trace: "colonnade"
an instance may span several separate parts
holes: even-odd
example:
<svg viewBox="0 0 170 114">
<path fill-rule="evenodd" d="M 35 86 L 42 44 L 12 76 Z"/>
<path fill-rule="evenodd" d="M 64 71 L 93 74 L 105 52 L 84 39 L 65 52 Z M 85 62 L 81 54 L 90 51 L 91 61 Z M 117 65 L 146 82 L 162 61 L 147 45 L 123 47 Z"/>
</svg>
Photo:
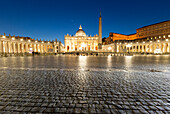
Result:
<svg viewBox="0 0 170 114">
<path fill-rule="evenodd" d="M 26 43 L 13 42 L 5 41 L 0 41 L 0 53 L 31 53 L 33 52 L 46 53 L 49 51 L 47 50 L 53 46 L 50 45 L 48 45 L 44 44 L 46 45 L 42 44 L 44 45 L 40 44 Z"/>
<path fill-rule="evenodd" d="M 137 42 L 121 43 L 117 43 L 114 45 L 115 44 L 102 46 L 104 47 L 103 50 L 105 52 L 116 52 L 120 53 L 118 52 L 122 53 L 126 52 L 137 53 L 157 53 L 158 50 L 160 54 L 161 53 L 170 53 L 170 42 L 168 41 L 165 41 L 161 42 L 139 42 L 141 43 Z"/>
<path fill-rule="evenodd" d="M 56 39 L 56 43 L 55 41 L 49 42 L 51 41 L 41 41 L 40 39 L 40 41 L 25 37 L 21 38 L 16 38 L 11 36 L 7 36 L 4 34 L 5 35 L 0 35 L 0 54 L 7 53 L 11 54 L 20 53 L 30 53 L 34 52 L 41 53 L 56 53 L 62 51 L 64 49 L 64 45 L 60 42 L 59 43 Z"/>
<path fill-rule="evenodd" d="M 155 53 L 156 51 L 160 51 L 160 53 L 170 53 L 170 43 L 166 43 L 162 42 L 164 43 L 148 43 L 134 44 L 133 46 L 133 43 L 130 47 L 125 45 L 121 46 L 120 45 L 117 51 L 118 52 L 124 52 L 122 51 L 127 50 L 129 52 L 145 53 Z"/>
</svg>

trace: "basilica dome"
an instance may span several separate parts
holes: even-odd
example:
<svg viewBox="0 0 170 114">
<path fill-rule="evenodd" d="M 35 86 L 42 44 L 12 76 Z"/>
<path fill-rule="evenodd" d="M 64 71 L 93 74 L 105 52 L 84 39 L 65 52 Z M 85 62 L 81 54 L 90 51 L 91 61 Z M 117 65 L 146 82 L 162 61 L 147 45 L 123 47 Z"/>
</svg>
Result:
<svg viewBox="0 0 170 114">
<path fill-rule="evenodd" d="M 81 24 L 78 31 L 77 31 L 75 36 L 86 36 L 86 32 L 85 34 L 84 30 L 82 30 Z"/>
</svg>

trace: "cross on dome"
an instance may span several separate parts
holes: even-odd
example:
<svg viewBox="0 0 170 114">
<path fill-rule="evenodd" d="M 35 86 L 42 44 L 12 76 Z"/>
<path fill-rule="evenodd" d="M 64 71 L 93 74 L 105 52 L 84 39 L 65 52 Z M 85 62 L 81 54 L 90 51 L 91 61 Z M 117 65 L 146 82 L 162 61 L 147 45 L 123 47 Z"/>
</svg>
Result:
<svg viewBox="0 0 170 114">
<path fill-rule="evenodd" d="M 82 26 L 80 25 L 79 29 L 82 29 Z"/>
</svg>

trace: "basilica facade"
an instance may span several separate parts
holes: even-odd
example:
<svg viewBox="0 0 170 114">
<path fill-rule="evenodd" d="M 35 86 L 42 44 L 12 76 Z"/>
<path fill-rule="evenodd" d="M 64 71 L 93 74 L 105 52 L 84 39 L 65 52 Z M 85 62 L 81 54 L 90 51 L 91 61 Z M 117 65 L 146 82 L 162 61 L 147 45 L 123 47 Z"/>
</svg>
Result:
<svg viewBox="0 0 170 114">
<path fill-rule="evenodd" d="M 66 35 L 65 36 L 64 43 L 65 41 L 65 52 L 80 52 L 78 51 L 85 52 L 90 51 L 92 52 L 101 51 L 102 47 L 102 21 L 101 14 L 100 12 L 99 23 L 99 35 L 95 34 L 97 35 L 92 36 L 86 35 L 86 34 L 82 28 L 81 24 L 79 28 L 79 29 L 74 36 L 68 34 Z"/>
<path fill-rule="evenodd" d="M 68 34 L 65 37 L 65 52 L 80 51 L 97 51 L 98 49 L 98 37 L 99 39 L 98 35 L 90 36 L 86 35 L 86 34 L 83 30 L 80 24 L 79 30 L 76 32 L 75 36 L 72 36 Z"/>
</svg>

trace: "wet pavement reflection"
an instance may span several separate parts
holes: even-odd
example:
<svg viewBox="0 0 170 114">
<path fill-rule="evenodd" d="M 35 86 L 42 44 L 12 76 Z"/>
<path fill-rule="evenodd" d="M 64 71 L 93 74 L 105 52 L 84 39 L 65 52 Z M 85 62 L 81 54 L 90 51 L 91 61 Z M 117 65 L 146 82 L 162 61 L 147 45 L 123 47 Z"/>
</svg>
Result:
<svg viewBox="0 0 170 114">
<path fill-rule="evenodd" d="M 62 112 L 71 113 L 170 113 L 170 56 L 162 56 L 158 55 L 156 56 L 107 56 L 103 57 L 73 56 L 47 56 L 25 57 L 16 57 L 0 58 L 0 113 L 16 112 L 17 113 L 29 112 L 34 113 L 64 113 Z"/>
</svg>

